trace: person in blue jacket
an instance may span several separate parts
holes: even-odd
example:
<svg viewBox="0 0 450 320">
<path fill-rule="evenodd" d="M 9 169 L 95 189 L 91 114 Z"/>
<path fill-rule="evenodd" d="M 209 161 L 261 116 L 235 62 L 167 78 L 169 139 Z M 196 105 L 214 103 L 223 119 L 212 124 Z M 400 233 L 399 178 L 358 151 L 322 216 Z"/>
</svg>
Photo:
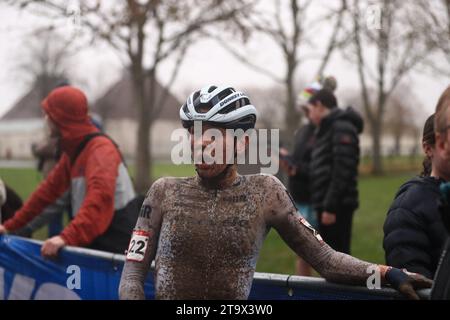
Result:
<svg viewBox="0 0 450 320">
<path fill-rule="evenodd" d="M 433 278 L 437 268 L 441 252 L 447 238 L 447 233 L 439 212 L 440 184 L 449 180 L 448 169 L 448 164 L 435 150 L 434 114 L 427 119 L 424 127 L 422 143 L 426 157 L 423 163 L 424 168 L 421 175 L 410 180 L 401 186 L 388 212 L 384 225 L 384 234 L 383 247 L 385 251 L 386 263 L 398 268 L 405 268 L 409 271 L 422 274 L 429 278 Z"/>
</svg>

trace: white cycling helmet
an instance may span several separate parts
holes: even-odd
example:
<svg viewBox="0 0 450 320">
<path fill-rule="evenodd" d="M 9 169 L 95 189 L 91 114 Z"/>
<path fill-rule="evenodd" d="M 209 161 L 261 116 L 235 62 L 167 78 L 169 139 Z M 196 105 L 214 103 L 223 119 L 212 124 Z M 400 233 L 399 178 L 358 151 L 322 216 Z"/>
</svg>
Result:
<svg viewBox="0 0 450 320">
<path fill-rule="evenodd" d="M 192 93 L 188 98 L 185 104 L 180 107 L 180 117 L 184 128 L 189 128 L 193 125 L 194 121 L 200 121 L 209 123 L 221 127 L 235 129 L 239 128 L 246 130 L 250 128 L 254 128 L 256 120 L 257 114 L 255 107 L 251 104 L 249 99 L 244 93 L 237 91 L 231 87 L 210 85 Z"/>
</svg>

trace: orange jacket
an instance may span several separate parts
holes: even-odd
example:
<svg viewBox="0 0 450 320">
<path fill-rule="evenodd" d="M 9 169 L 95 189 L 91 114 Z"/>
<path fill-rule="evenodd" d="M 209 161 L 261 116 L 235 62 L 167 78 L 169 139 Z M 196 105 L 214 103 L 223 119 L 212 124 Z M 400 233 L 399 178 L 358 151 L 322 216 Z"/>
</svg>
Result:
<svg viewBox="0 0 450 320">
<path fill-rule="evenodd" d="M 122 161 L 120 153 L 111 141 L 105 137 L 100 137 L 90 140 L 73 162 L 78 147 L 87 135 L 98 132 L 97 128 L 91 124 L 87 112 L 87 102 L 83 93 L 77 89 L 66 86 L 54 90 L 44 101 L 42 105 L 45 112 L 57 126 L 61 134 L 61 148 L 63 153 L 61 158 L 55 167 L 26 202 L 22 208 L 9 220 L 4 225 L 7 230 L 16 230 L 22 227 L 67 192 L 70 192 L 73 219 L 60 235 L 68 245 L 87 246 L 106 231 L 110 225 L 114 215 L 114 211 L 123 208 L 135 195 L 129 175 Z"/>
</svg>

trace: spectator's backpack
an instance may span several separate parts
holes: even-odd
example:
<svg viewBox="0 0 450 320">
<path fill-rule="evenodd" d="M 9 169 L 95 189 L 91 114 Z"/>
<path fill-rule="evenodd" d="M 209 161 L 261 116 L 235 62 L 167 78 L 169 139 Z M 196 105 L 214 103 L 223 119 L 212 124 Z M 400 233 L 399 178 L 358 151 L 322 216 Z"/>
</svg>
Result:
<svg viewBox="0 0 450 320">
<path fill-rule="evenodd" d="M 132 232 L 138 218 L 139 212 L 145 198 L 145 195 L 138 195 L 133 199 L 123 208 L 115 211 L 112 221 L 106 232 L 94 240 L 89 246 L 89 248 L 105 251 L 123 254 L 128 247 Z M 114 144 L 122 158 L 122 162 L 125 164 L 124 159 L 117 145 L 110 137 L 103 133 L 99 132 L 87 135 L 77 148 L 71 160 L 74 163 L 79 154 L 80 154 L 89 141 L 97 137 L 102 136 L 107 138 Z"/>
</svg>

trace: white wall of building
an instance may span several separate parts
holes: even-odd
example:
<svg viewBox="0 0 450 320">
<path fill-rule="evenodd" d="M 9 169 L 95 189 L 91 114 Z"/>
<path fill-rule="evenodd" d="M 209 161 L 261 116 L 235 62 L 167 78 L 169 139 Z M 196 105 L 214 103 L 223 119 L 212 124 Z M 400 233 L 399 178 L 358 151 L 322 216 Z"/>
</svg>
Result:
<svg viewBox="0 0 450 320">
<path fill-rule="evenodd" d="M 31 145 L 45 138 L 45 128 L 43 120 L 36 119 L 28 120 L 0 121 L 0 159 L 5 159 L 9 152 L 13 159 L 32 159 Z M 136 151 L 136 140 L 137 126 L 136 122 L 128 119 L 122 120 L 107 120 L 104 125 L 106 131 L 117 143 L 126 158 L 134 158 Z M 158 160 L 169 161 L 172 148 L 178 142 L 172 142 L 170 138 L 173 131 L 181 127 L 179 121 L 159 120 L 152 127 L 151 143 L 152 151 L 154 158 Z M 401 154 L 406 155 L 410 155 L 414 147 L 418 148 L 420 154 L 420 142 L 413 136 L 404 136 L 401 143 Z M 366 155 L 370 154 L 372 141 L 370 135 L 364 134 L 360 138 L 360 145 L 362 154 Z M 394 139 L 390 136 L 385 135 L 382 140 L 382 152 L 385 156 L 390 154 L 395 144 Z"/>
<path fill-rule="evenodd" d="M 126 158 L 134 158 L 136 151 L 137 122 L 127 119 L 123 120 L 109 120 L 105 121 L 105 130 L 116 142 L 119 146 L 121 151 Z M 152 127 L 151 138 L 151 145 L 153 157 L 158 160 L 162 160 L 166 161 L 170 160 L 171 149 L 177 142 L 171 142 L 170 139 L 172 131 L 181 127 L 181 123 L 179 121 L 157 120 Z"/>
<path fill-rule="evenodd" d="M 45 130 L 44 121 L 39 119 L 31 119 L 29 120 L 16 120 L 0 121 L 0 159 L 4 159 L 10 157 L 13 159 L 32 159 L 31 145 L 40 141 L 45 138 Z"/>
</svg>

